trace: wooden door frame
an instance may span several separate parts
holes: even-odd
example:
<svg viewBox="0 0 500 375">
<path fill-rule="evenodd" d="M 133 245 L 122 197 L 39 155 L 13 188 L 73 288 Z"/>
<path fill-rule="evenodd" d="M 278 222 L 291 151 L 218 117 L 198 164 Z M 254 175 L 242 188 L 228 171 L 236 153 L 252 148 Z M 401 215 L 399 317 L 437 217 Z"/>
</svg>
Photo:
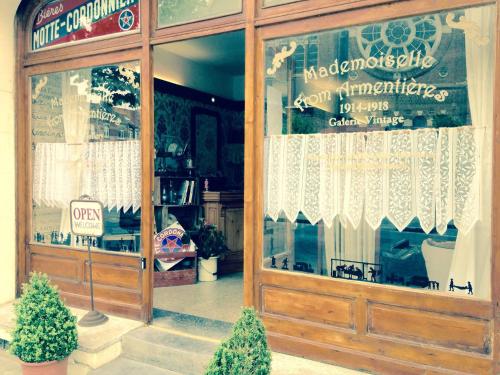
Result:
<svg viewBox="0 0 500 375">
<path fill-rule="evenodd" d="M 142 258 L 146 259 L 146 269 L 140 272 L 141 304 L 132 311 L 127 311 L 126 307 L 118 307 L 113 309 L 117 314 L 135 317 L 147 321 L 151 320 L 152 306 L 152 269 L 153 265 L 152 252 L 152 208 L 150 204 L 152 197 L 152 174 L 148 172 L 153 164 L 154 151 L 151 147 L 153 136 L 151 116 L 152 94 L 152 59 L 149 35 L 149 1 L 141 1 L 141 31 L 121 37 L 119 35 L 108 38 L 37 52 L 30 52 L 29 33 L 33 18 L 42 4 L 26 0 L 20 4 L 16 18 L 16 38 L 17 42 L 16 65 L 17 98 L 16 107 L 16 164 L 17 168 L 16 183 L 17 259 L 16 295 L 20 295 L 22 283 L 26 281 L 28 266 L 26 262 L 28 247 L 34 248 L 43 253 L 55 252 L 66 249 L 38 244 L 31 244 L 31 183 L 32 179 L 31 168 L 31 146 L 29 110 L 30 106 L 30 76 L 40 74 L 122 62 L 136 61 L 141 69 L 141 157 L 142 167 L 141 254 L 131 255 L 100 251 L 95 252 L 94 261 L 101 259 L 106 262 L 116 259 L 137 269 L 141 268 Z M 68 294 L 69 303 L 82 303 L 73 299 Z M 79 251 L 68 249 L 79 256 Z"/>
<path fill-rule="evenodd" d="M 16 192 L 17 252 L 16 295 L 20 295 L 22 283 L 26 281 L 26 247 L 30 246 L 31 210 L 28 202 L 31 202 L 31 179 L 30 124 L 28 107 L 30 91 L 29 82 L 29 75 L 54 72 L 69 69 L 135 60 L 140 62 L 141 70 L 141 139 L 142 179 L 142 206 L 141 229 L 142 257 L 146 258 L 146 268 L 142 274 L 143 296 L 143 310 L 142 319 L 149 322 L 152 318 L 153 298 L 153 279 L 154 259 L 152 247 L 153 215 L 151 204 L 154 175 L 154 110 L 153 45 L 245 29 L 245 15 L 250 10 L 253 15 L 254 5 L 253 0 L 243 0 L 243 11 L 239 14 L 194 22 L 167 28 L 157 28 L 157 0 L 141 0 L 140 16 L 141 20 L 140 31 L 123 36 L 116 35 L 75 45 L 69 44 L 58 48 L 34 52 L 30 51 L 30 29 L 37 10 L 45 3 L 31 0 L 22 0 L 16 15 L 16 39 L 17 43 L 16 62 L 17 101 L 16 106 L 16 163 L 17 167 L 16 184 Z M 247 280 L 252 275 L 247 273 Z M 46 247 L 35 245 L 42 249 Z M 117 257 L 121 254 L 111 254 Z"/>
</svg>

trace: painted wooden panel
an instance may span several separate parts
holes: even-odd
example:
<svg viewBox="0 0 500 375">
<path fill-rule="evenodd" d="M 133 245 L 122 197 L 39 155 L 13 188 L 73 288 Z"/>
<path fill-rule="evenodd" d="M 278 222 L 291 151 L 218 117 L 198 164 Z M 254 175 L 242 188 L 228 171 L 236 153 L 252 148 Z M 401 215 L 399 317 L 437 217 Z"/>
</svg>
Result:
<svg viewBox="0 0 500 375">
<path fill-rule="evenodd" d="M 491 350 L 490 325 L 488 321 L 444 314 L 440 314 L 376 304 L 370 304 L 368 310 L 368 332 L 384 336 L 400 338 L 406 340 L 434 344 L 445 347 L 473 351 L 484 354 L 489 354 Z"/>
<path fill-rule="evenodd" d="M 285 289 L 271 288 L 264 287 L 263 290 L 263 308 L 266 313 L 278 315 L 320 323 L 327 324 L 338 327 L 354 329 L 355 325 L 354 320 L 354 312 L 353 299 L 307 293 Z"/>
<path fill-rule="evenodd" d="M 78 260 L 74 258 L 50 256 L 46 255 L 32 253 L 30 261 L 31 265 L 31 270 L 44 273 L 53 278 L 62 278 L 67 280 L 71 280 L 75 278 L 75 275 L 78 275 Z"/>
<path fill-rule="evenodd" d="M 103 252 L 93 252 L 94 293 L 96 306 L 104 312 L 125 316 L 137 319 L 144 319 L 146 314 L 143 304 L 142 283 L 143 283 L 140 262 L 140 258 L 132 256 L 126 256 Z M 40 246 L 33 245 L 29 257 L 30 269 L 46 273 L 58 287 L 63 298 L 73 306 L 85 308 L 89 308 L 90 287 L 87 251 Z"/>
<path fill-rule="evenodd" d="M 424 366 L 430 366 L 454 371 L 460 374 L 491 374 L 491 358 L 488 356 L 429 345 L 423 345 L 419 343 L 404 342 L 403 340 L 377 337 L 369 335 L 362 335 L 344 330 L 334 329 L 327 326 L 303 320 L 296 320 L 284 319 L 280 316 L 274 316 L 263 313 L 263 319 L 269 336 L 276 336 L 278 340 L 282 338 L 294 341 L 298 344 L 307 343 L 326 349 L 362 353 L 366 357 L 376 356 L 398 363 L 405 362 L 410 367 L 418 368 Z M 351 363 L 351 368 L 356 363 Z"/>
<path fill-rule="evenodd" d="M 141 275 L 139 270 L 125 266 L 121 264 L 116 265 L 93 262 L 93 279 L 95 284 L 100 284 L 132 289 L 138 289 L 140 286 Z M 89 270 L 88 263 L 86 260 L 85 265 L 84 281 L 89 283 Z"/>
<path fill-rule="evenodd" d="M 241 252 L 243 249 L 243 208 L 228 208 L 226 211 L 225 225 L 225 229 L 226 233 L 231 234 L 227 236 L 227 246 L 234 252 Z"/>
</svg>

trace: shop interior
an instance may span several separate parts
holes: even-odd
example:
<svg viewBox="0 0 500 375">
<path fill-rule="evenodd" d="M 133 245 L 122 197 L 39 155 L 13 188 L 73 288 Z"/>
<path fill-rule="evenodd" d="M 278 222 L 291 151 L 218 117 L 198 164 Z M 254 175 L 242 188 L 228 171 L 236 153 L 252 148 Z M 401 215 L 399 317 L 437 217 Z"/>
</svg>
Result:
<svg viewBox="0 0 500 375">
<path fill-rule="evenodd" d="M 244 163 L 244 31 L 237 31 L 157 46 L 154 50 L 155 168 L 153 201 L 155 224 L 154 252 L 155 256 L 154 289 L 154 317 L 158 318 L 170 313 L 176 313 L 234 323 L 243 303 L 243 197 Z"/>
</svg>

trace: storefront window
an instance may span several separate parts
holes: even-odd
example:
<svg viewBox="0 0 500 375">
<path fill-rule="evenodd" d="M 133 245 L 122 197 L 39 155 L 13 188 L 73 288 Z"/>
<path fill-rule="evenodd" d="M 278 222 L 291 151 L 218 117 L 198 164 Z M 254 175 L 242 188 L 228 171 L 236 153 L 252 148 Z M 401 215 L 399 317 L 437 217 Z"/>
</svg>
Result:
<svg viewBox="0 0 500 375">
<path fill-rule="evenodd" d="M 430 14 L 347 28 L 274 40 L 265 41 L 265 174 L 264 267 L 289 272 L 303 272 L 360 282 L 390 284 L 490 299 L 491 209 L 492 148 L 495 6 L 484 6 Z"/>
<path fill-rule="evenodd" d="M 173 26 L 179 24 L 225 16 L 235 14 L 242 12 L 242 0 L 162 0 L 158 0 L 158 23 L 159 27 Z"/>
<path fill-rule="evenodd" d="M 140 130 L 140 76 L 139 63 L 118 64 L 33 76 L 31 80 L 31 112 L 33 180 L 32 189 L 32 241 L 39 244 L 85 248 L 88 240 L 70 233 L 69 203 L 85 195 L 103 203 L 105 215 L 105 233 L 102 237 L 90 239 L 93 248 L 116 251 L 138 252 L 140 248 L 141 165 L 140 141 L 132 135 Z"/>
<path fill-rule="evenodd" d="M 104 37 L 119 33 L 132 32 L 140 28 L 140 0 L 54 0 L 45 5 L 36 15 L 33 22 L 31 37 L 31 49 L 36 51 L 69 43 L 87 40 L 93 38 Z"/>
</svg>

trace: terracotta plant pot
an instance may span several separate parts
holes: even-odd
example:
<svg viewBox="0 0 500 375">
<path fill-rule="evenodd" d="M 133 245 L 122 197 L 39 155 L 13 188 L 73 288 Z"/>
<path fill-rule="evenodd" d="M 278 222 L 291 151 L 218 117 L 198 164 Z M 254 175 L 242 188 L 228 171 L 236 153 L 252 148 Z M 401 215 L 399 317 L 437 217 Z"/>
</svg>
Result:
<svg viewBox="0 0 500 375">
<path fill-rule="evenodd" d="M 28 363 L 21 361 L 22 371 L 23 375 L 67 375 L 68 360 L 67 358 L 60 361 L 56 361 L 37 363 Z"/>
</svg>

